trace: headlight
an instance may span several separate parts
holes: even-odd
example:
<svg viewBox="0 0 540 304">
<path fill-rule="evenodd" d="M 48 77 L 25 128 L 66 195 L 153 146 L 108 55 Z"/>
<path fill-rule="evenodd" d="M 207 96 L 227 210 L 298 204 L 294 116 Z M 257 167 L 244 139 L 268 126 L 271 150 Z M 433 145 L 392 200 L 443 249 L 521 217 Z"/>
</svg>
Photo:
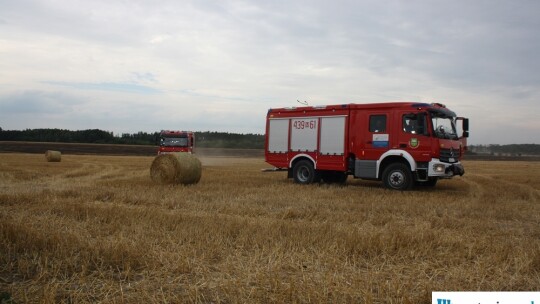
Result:
<svg viewBox="0 0 540 304">
<path fill-rule="evenodd" d="M 445 165 L 441 164 L 434 164 L 433 166 L 433 170 L 438 173 L 442 173 L 445 172 Z"/>
</svg>

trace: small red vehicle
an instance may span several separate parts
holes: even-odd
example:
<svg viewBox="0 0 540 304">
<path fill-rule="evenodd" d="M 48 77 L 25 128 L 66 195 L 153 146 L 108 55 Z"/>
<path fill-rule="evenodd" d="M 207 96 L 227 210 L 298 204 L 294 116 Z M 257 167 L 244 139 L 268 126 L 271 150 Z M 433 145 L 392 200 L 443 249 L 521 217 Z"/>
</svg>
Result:
<svg viewBox="0 0 540 304">
<path fill-rule="evenodd" d="M 443 105 L 436 103 L 395 102 L 395 103 L 349 104 L 291 108 L 275 108 L 268 111 L 266 120 L 265 161 L 275 167 L 274 171 L 287 170 L 289 178 L 294 178 L 295 182 L 305 184 L 322 181 L 330 183 L 344 183 L 349 175 L 362 179 L 381 180 L 388 189 L 405 190 L 415 185 L 435 186 L 438 180 L 464 174 L 464 169 L 460 161 L 466 149 L 469 123 L 468 119 L 460 117 Z"/>
<path fill-rule="evenodd" d="M 189 131 L 178 131 L 162 130 L 159 135 L 158 142 L 159 146 L 157 154 L 163 154 L 177 152 L 181 152 L 194 153 L 194 140 L 195 138 L 193 132 Z"/>
</svg>

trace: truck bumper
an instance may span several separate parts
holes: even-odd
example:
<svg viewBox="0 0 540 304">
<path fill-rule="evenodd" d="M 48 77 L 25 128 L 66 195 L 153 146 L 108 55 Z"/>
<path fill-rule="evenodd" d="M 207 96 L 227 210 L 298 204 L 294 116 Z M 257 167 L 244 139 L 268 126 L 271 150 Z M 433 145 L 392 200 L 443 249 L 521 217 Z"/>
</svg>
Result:
<svg viewBox="0 0 540 304">
<path fill-rule="evenodd" d="M 441 162 L 437 159 L 433 159 L 429 162 L 428 171 L 428 176 L 430 177 L 447 178 L 451 178 L 455 175 L 463 176 L 464 172 L 464 166 L 459 162 L 450 164 L 450 163 Z"/>
</svg>

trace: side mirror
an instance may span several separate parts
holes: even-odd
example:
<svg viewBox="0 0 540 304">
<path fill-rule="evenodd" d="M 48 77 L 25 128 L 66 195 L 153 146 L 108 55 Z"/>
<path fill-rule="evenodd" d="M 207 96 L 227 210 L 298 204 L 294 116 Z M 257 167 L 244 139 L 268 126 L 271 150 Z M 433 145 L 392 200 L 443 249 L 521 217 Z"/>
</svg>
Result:
<svg viewBox="0 0 540 304">
<path fill-rule="evenodd" d="M 462 137 L 466 137 L 465 138 L 469 137 L 469 119 L 467 118 L 459 117 L 456 119 L 456 123 L 457 125 L 457 121 L 461 121 L 461 123 Z"/>
</svg>

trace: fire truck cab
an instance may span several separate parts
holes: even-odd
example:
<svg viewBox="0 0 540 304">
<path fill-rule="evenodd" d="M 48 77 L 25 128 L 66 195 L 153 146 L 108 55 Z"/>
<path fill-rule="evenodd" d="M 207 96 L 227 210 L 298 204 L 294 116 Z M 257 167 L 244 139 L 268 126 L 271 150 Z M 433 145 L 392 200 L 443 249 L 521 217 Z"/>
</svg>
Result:
<svg viewBox="0 0 540 304">
<path fill-rule="evenodd" d="M 464 174 L 464 169 L 460 161 L 467 147 L 468 127 L 468 119 L 460 117 L 443 105 L 436 103 L 393 102 L 395 103 L 349 104 L 291 108 L 275 108 L 268 111 L 266 123 L 265 160 L 277 170 L 288 170 L 288 177 L 301 184 L 306 184 L 323 181 L 329 183 L 344 183 L 349 175 L 360 179 L 381 180 L 388 189 L 407 190 L 415 184 L 434 187 L 438 180 Z"/>
<path fill-rule="evenodd" d="M 158 155 L 163 154 L 177 152 L 183 152 L 194 153 L 194 136 L 193 132 L 189 131 L 180 131 L 162 130 L 159 134 L 158 143 L 159 147 L 157 153 Z"/>
</svg>

